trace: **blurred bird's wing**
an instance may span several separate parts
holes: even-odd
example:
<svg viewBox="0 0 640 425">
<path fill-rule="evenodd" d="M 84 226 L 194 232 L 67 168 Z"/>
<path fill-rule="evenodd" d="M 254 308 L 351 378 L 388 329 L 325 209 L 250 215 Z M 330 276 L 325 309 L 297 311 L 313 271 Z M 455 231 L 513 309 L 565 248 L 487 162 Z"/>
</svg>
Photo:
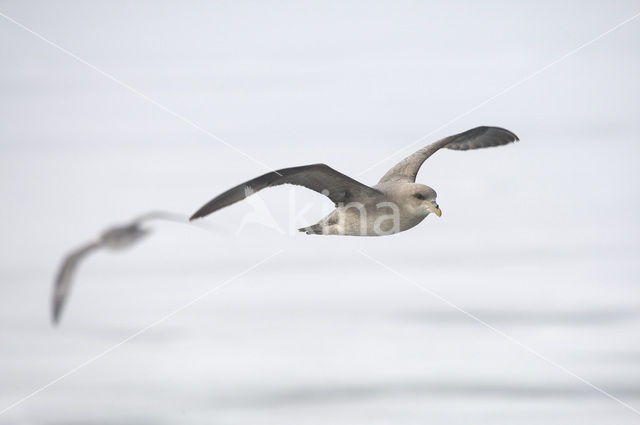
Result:
<svg viewBox="0 0 640 425">
<path fill-rule="evenodd" d="M 503 145 L 520 140 L 515 134 L 508 130 L 502 128 L 482 126 L 454 135 L 446 137 L 423 148 L 399 162 L 384 175 L 378 184 L 392 181 L 407 182 L 415 182 L 417 174 L 424 161 L 437 151 L 442 148 L 457 150 L 466 150 L 483 148 Z"/>
<path fill-rule="evenodd" d="M 361 183 L 347 176 L 324 164 L 315 164 L 303 166 L 288 168 L 270 172 L 229 189 L 206 204 L 193 214 L 190 220 L 202 217 L 227 206 L 244 199 L 248 196 L 265 188 L 286 184 L 290 184 L 302 186 L 327 196 L 336 204 L 357 201 L 363 202 L 381 195 L 379 191 Z"/>
<path fill-rule="evenodd" d="M 141 224 L 144 222 L 154 220 L 162 220 L 183 223 L 188 223 L 188 217 L 184 215 L 172 212 L 159 210 L 155 210 L 144 213 L 132 220 L 132 224 Z"/>
<path fill-rule="evenodd" d="M 79 262 L 88 254 L 101 247 L 101 243 L 97 241 L 85 245 L 73 251 L 66 256 L 59 270 L 55 283 L 53 295 L 52 312 L 52 319 L 54 323 L 58 322 L 70 290 L 72 284 L 73 276 Z"/>
</svg>

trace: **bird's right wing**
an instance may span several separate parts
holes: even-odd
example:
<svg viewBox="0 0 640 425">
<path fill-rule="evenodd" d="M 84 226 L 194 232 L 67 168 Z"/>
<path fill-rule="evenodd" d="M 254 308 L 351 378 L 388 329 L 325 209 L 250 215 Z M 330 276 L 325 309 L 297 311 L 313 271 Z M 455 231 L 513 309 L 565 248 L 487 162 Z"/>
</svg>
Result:
<svg viewBox="0 0 640 425">
<path fill-rule="evenodd" d="M 54 288 L 52 304 L 52 319 L 54 323 L 58 322 L 63 308 L 70 291 L 73 276 L 78 264 L 85 256 L 101 246 L 100 242 L 93 242 L 79 248 L 66 256 L 62 264 L 57 275 Z"/>
<path fill-rule="evenodd" d="M 393 167 L 380 179 L 379 183 L 392 181 L 407 182 L 415 182 L 417 174 L 424 161 L 440 149 L 445 148 L 455 150 L 467 150 L 498 146 L 514 142 L 519 140 L 515 134 L 508 130 L 498 127 L 481 126 L 461 133 L 446 137 L 427 146 L 407 157 Z"/>
<path fill-rule="evenodd" d="M 241 200 L 254 193 L 265 188 L 285 184 L 291 184 L 305 187 L 327 196 L 335 203 L 344 203 L 362 201 L 379 196 L 380 192 L 345 175 L 324 164 L 315 164 L 303 166 L 288 168 L 270 172 L 229 189 L 206 204 L 191 216 L 190 220 L 202 217 Z"/>
</svg>

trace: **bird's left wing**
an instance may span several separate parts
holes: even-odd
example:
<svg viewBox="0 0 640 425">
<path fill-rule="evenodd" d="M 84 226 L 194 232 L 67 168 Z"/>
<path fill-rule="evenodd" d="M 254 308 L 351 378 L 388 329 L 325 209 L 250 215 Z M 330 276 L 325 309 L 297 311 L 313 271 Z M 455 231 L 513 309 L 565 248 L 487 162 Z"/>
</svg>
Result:
<svg viewBox="0 0 640 425">
<path fill-rule="evenodd" d="M 202 217 L 241 200 L 262 189 L 285 184 L 292 184 L 305 187 L 327 196 L 336 204 L 361 201 L 379 196 L 380 192 L 349 177 L 324 164 L 314 164 L 310 165 L 288 168 L 270 172 L 229 189 L 206 204 L 191 216 L 190 220 Z"/>
<path fill-rule="evenodd" d="M 514 142 L 519 140 L 515 134 L 508 130 L 498 127 L 494 127 L 480 126 L 458 134 L 446 137 L 423 148 L 411 155 L 407 157 L 390 169 L 381 179 L 378 183 L 383 183 L 391 181 L 411 182 L 415 182 L 417 174 L 424 161 L 437 151 L 442 148 L 457 150 L 464 150 L 484 148 L 503 145 Z"/>
<path fill-rule="evenodd" d="M 55 324 L 59 319 L 67 298 L 69 294 L 72 282 L 73 276 L 78 264 L 85 256 L 101 246 L 100 242 L 92 242 L 79 248 L 67 255 L 64 260 L 59 270 L 55 283 L 52 302 L 52 319 Z"/>
</svg>

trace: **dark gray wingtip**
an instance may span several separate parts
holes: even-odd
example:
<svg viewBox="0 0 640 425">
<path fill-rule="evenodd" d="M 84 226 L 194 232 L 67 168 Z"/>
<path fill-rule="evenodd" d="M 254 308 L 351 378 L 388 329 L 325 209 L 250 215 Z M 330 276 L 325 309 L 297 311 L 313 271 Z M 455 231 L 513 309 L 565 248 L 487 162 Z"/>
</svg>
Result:
<svg viewBox="0 0 640 425">
<path fill-rule="evenodd" d="M 516 134 L 502 127 L 488 126 L 480 126 L 451 137 L 451 141 L 443 147 L 454 150 L 465 150 L 486 148 L 500 146 L 516 142 L 520 140 Z"/>
<path fill-rule="evenodd" d="M 52 297 L 51 302 L 51 322 L 55 327 L 59 324 L 64 306 L 65 298 L 60 296 L 59 292 L 59 283 L 63 269 L 65 268 L 61 269 L 54 285 Z"/>
<path fill-rule="evenodd" d="M 59 310 L 54 306 L 53 310 L 52 311 L 51 322 L 53 326 L 57 326 L 59 324 L 60 314 L 60 310 Z"/>
<path fill-rule="evenodd" d="M 519 137 L 513 132 L 505 128 L 501 127 L 496 127 L 494 126 L 493 128 L 501 130 L 507 133 L 513 137 L 513 142 L 517 142 L 520 141 Z M 490 128 L 492 127 L 488 127 Z"/>
<path fill-rule="evenodd" d="M 487 130 L 492 130 L 492 129 L 501 131 L 507 134 L 513 138 L 513 140 L 509 142 L 515 142 L 520 141 L 519 137 L 513 132 L 505 128 L 496 126 L 484 126 L 483 128 Z"/>
<path fill-rule="evenodd" d="M 207 216 L 211 212 L 209 207 L 209 203 L 208 203 L 202 207 L 195 212 L 190 218 L 189 216 L 189 222 L 191 222 L 197 219 Z"/>
<path fill-rule="evenodd" d="M 64 306 L 64 300 L 58 297 L 54 289 L 54 294 L 51 306 L 51 322 L 53 326 L 57 326 L 59 323 L 61 318 L 61 314 Z"/>
</svg>

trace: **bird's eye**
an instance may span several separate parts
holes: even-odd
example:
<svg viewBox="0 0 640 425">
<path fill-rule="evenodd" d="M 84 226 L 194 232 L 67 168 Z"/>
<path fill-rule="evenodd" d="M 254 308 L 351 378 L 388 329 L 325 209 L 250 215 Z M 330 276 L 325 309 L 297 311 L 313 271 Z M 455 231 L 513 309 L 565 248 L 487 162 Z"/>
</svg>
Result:
<svg viewBox="0 0 640 425">
<path fill-rule="evenodd" d="M 423 200 L 425 199 L 423 195 L 419 193 L 415 194 L 414 193 L 414 197 L 418 199 Z"/>
</svg>

